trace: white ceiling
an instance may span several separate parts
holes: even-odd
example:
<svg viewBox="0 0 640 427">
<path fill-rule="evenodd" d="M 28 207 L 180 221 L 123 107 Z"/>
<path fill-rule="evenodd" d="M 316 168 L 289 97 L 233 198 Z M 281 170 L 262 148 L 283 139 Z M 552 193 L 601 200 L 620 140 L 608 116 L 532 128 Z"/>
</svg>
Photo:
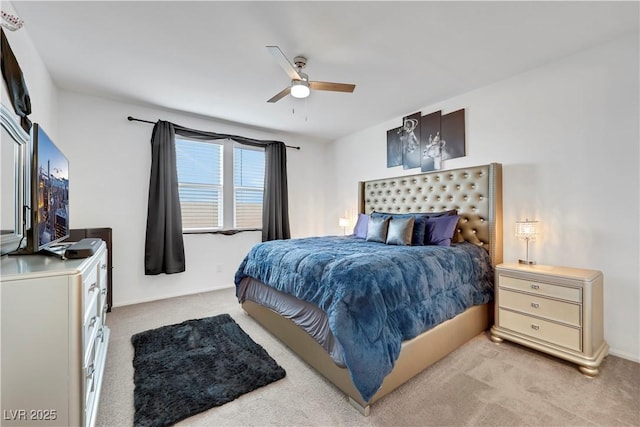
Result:
<svg viewBox="0 0 640 427">
<path fill-rule="evenodd" d="M 55 83 L 63 89 L 146 105 L 181 111 L 248 125 L 333 140 L 381 122 L 417 111 L 423 107 L 491 83 L 638 30 L 638 2 L 478 2 L 443 2 L 423 1 L 401 2 L 252 2 L 180 1 L 101 2 L 13 1 L 12 5 L 21 18 Z M 301 54 L 307 57 L 309 79 L 357 84 L 354 94 L 314 91 L 306 101 L 287 97 L 273 105 L 265 102 L 289 84 L 288 78 L 264 46 L 277 45 L 291 58 Z M 143 117 L 152 121 L 163 117 Z"/>
</svg>

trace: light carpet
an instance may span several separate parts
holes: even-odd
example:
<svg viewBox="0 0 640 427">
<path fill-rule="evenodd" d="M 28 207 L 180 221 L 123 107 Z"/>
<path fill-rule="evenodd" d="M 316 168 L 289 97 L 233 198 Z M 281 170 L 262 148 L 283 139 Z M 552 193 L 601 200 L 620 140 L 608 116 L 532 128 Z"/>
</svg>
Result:
<svg viewBox="0 0 640 427">
<path fill-rule="evenodd" d="M 346 396 L 307 365 L 245 313 L 236 301 L 234 288 L 116 308 L 106 318 L 111 330 L 111 338 L 97 420 L 97 426 L 132 426 L 134 417 L 133 392 L 133 349 L 129 340 L 137 332 L 189 319 L 229 313 L 249 336 L 264 348 L 288 372 L 285 378 L 242 396 L 232 402 L 208 410 L 179 422 L 177 426 L 358 426 L 587 426 L 640 426 L 640 364 L 609 355 L 601 365 L 601 374 L 595 378 L 588 378 L 580 374 L 575 365 L 512 343 L 495 344 L 483 333 L 371 406 L 371 415 L 365 418 L 349 405 Z"/>
</svg>

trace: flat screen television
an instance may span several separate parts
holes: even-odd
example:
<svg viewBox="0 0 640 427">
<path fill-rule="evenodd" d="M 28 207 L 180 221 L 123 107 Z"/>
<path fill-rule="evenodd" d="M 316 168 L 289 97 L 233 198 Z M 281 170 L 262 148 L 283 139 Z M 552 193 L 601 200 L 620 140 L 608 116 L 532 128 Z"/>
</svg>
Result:
<svg viewBox="0 0 640 427">
<path fill-rule="evenodd" d="M 45 251 L 52 245 L 70 236 L 69 217 L 69 161 L 38 124 L 34 123 L 31 132 L 32 147 L 31 180 L 31 226 L 27 236 L 27 251 L 33 253 Z"/>
</svg>

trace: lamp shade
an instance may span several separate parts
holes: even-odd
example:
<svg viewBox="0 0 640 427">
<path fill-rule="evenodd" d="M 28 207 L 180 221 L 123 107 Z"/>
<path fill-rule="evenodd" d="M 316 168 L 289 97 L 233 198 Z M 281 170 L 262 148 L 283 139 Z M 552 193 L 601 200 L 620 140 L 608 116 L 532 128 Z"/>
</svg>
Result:
<svg viewBox="0 0 640 427">
<path fill-rule="evenodd" d="M 310 92 L 309 86 L 307 81 L 302 80 L 294 80 L 291 87 L 290 92 L 293 97 L 298 98 L 305 98 L 309 96 Z"/>
<path fill-rule="evenodd" d="M 348 219 L 346 218 L 340 218 L 339 221 L 339 226 L 342 227 L 347 227 L 348 225 Z"/>
<path fill-rule="evenodd" d="M 518 238 L 531 241 L 535 239 L 538 233 L 538 221 L 532 221 L 527 219 L 523 221 L 516 221 L 516 232 L 515 234 Z"/>
</svg>

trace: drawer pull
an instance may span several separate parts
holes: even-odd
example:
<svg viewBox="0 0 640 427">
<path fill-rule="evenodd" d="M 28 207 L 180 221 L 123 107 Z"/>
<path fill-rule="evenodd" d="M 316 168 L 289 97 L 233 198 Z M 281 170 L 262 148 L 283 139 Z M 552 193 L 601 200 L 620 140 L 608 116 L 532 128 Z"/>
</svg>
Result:
<svg viewBox="0 0 640 427">
<path fill-rule="evenodd" d="M 531 305 L 531 307 L 536 309 L 539 308 L 539 303 L 532 302 Z"/>
<path fill-rule="evenodd" d="M 93 316 L 89 321 L 88 327 L 91 328 L 95 326 L 97 320 L 97 316 Z"/>
<path fill-rule="evenodd" d="M 99 287 L 97 282 L 93 283 L 93 284 L 89 286 L 88 291 L 88 292 L 92 292 L 93 291 Z"/>
<path fill-rule="evenodd" d="M 540 289 L 540 286 L 537 284 L 532 284 L 530 285 L 531 289 L 538 290 Z"/>
<path fill-rule="evenodd" d="M 86 377 L 89 378 L 93 376 L 95 372 L 95 367 L 93 363 L 92 364 L 86 367 Z"/>
<path fill-rule="evenodd" d="M 534 330 L 536 330 L 536 331 L 540 329 L 539 325 L 531 324 L 531 328 Z"/>
</svg>

